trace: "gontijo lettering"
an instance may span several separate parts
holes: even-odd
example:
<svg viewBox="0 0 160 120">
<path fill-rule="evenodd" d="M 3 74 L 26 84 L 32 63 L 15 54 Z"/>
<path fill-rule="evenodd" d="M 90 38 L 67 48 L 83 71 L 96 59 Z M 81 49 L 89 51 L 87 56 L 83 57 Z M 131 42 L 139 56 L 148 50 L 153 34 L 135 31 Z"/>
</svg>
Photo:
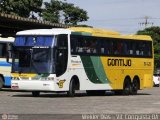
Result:
<svg viewBox="0 0 160 120">
<path fill-rule="evenodd" d="M 109 66 L 131 66 L 132 64 L 131 59 L 108 59 L 107 64 Z"/>
</svg>

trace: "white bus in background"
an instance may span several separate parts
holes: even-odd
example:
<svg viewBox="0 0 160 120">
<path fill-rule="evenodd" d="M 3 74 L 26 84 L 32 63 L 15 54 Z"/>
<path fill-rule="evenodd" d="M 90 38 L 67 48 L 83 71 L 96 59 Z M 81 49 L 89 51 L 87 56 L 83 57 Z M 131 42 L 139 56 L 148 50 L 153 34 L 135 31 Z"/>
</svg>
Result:
<svg viewBox="0 0 160 120">
<path fill-rule="evenodd" d="M 0 37 L 0 89 L 4 86 L 9 86 L 10 88 L 11 84 L 11 75 L 10 77 L 11 69 L 11 64 L 6 62 L 6 58 L 8 54 L 8 50 L 12 49 L 11 48 L 11 44 L 14 42 L 14 38 L 12 37 L 8 37 L 6 38 Z"/>
</svg>

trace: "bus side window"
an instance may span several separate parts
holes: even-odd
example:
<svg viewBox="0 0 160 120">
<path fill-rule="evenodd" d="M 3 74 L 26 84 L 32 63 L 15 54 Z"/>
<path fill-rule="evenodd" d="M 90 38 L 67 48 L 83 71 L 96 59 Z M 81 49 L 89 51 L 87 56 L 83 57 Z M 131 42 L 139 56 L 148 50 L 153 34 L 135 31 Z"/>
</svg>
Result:
<svg viewBox="0 0 160 120">
<path fill-rule="evenodd" d="M 89 48 L 92 54 L 93 53 L 97 53 L 97 49 L 95 48 L 97 48 L 97 44 L 96 40 L 93 39 L 90 44 Z"/>
<path fill-rule="evenodd" d="M 135 48 L 133 41 L 129 41 L 128 44 L 129 51 L 129 55 L 132 55 L 133 56 L 135 51 L 134 50 L 134 46 Z"/>
<path fill-rule="evenodd" d="M 134 55 L 139 56 L 140 54 L 140 42 L 134 42 L 136 43 L 135 46 L 136 49 L 135 50 L 136 54 Z"/>
<path fill-rule="evenodd" d="M 141 54 L 140 52 L 141 56 L 147 57 L 151 57 L 152 49 L 151 51 L 152 46 L 151 48 L 152 44 L 148 44 L 152 42 L 141 42 L 141 47 L 140 45 L 141 49 L 140 47 L 141 51 Z"/>
<path fill-rule="evenodd" d="M 100 38 L 99 42 L 98 40 L 99 45 L 99 49 L 98 47 L 99 52 L 97 52 L 103 55 L 109 55 L 109 51 L 111 46 L 110 47 L 110 42 L 111 41 L 107 40 L 107 38 Z"/>
<path fill-rule="evenodd" d="M 146 42 L 145 53 L 144 51 L 145 56 L 150 57 L 152 56 L 152 42 Z"/>
<path fill-rule="evenodd" d="M 7 51 L 8 47 L 6 43 L 0 43 L 0 57 L 2 58 L 6 57 L 7 53 L 8 49 Z"/>
<path fill-rule="evenodd" d="M 109 40 L 104 40 L 104 45 L 103 43 L 105 50 L 104 48 L 104 53 L 105 55 L 109 55 L 111 53 L 110 50 L 111 49 L 110 42 Z"/>
<path fill-rule="evenodd" d="M 140 50 L 140 55 L 143 56 L 144 56 L 145 46 L 145 42 L 141 42 L 140 45 L 141 43 Z"/>
<path fill-rule="evenodd" d="M 75 53 L 77 51 L 76 42 L 77 42 L 75 38 L 71 37 L 71 53 Z"/>
<path fill-rule="evenodd" d="M 118 47 L 118 43 L 115 39 L 113 42 L 113 47 L 112 45 L 113 51 L 114 56 L 115 55 L 119 54 Z"/>
<path fill-rule="evenodd" d="M 124 44 L 123 47 L 124 55 L 128 55 L 127 43 L 126 42 L 122 43 Z"/>
<path fill-rule="evenodd" d="M 106 53 L 106 49 L 105 42 L 106 44 L 105 40 L 101 40 L 99 41 L 100 47 L 100 52 L 102 55 L 106 55 L 105 51 Z"/>
<path fill-rule="evenodd" d="M 0 44 L 0 57 L 4 56 L 3 55 L 2 52 L 3 54 L 2 50 L 3 52 L 3 44 Z"/>
<path fill-rule="evenodd" d="M 117 46 L 118 52 L 121 56 L 122 54 L 122 49 L 123 45 L 121 41 L 119 41 Z"/>
<path fill-rule="evenodd" d="M 77 35 L 71 35 L 71 54 L 76 54 L 84 52 L 83 51 L 83 45 L 82 41 L 84 41 L 81 39 L 83 38 Z"/>
</svg>

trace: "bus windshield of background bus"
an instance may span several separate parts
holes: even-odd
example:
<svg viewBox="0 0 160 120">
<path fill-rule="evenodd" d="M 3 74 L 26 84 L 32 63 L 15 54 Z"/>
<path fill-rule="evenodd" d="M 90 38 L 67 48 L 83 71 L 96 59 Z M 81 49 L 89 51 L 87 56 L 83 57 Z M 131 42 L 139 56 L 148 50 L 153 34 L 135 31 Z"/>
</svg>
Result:
<svg viewBox="0 0 160 120">
<path fill-rule="evenodd" d="M 53 46 L 55 41 L 54 37 L 42 36 L 35 37 L 29 36 L 22 36 L 17 38 L 16 39 L 14 45 L 13 53 L 13 57 L 12 72 L 25 73 L 39 73 L 37 74 L 44 73 L 54 73 L 55 69 L 54 63 L 55 61 L 53 54 L 54 48 L 50 46 Z"/>
</svg>

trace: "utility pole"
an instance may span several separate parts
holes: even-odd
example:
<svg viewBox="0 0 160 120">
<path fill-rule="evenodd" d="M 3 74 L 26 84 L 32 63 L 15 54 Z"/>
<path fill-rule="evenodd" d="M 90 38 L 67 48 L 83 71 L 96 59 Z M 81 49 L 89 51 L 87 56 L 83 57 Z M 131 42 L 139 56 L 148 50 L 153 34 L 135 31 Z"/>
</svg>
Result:
<svg viewBox="0 0 160 120">
<path fill-rule="evenodd" d="M 146 21 L 139 23 L 141 26 L 145 26 L 146 29 L 148 26 L 149 25 L 153 26 L 154 23 L 152 22 L 148 22 L 148 18 L 149 19 L 151 18 L 149 16 L 145 16 L 144 19 Z"/>
</svg>

